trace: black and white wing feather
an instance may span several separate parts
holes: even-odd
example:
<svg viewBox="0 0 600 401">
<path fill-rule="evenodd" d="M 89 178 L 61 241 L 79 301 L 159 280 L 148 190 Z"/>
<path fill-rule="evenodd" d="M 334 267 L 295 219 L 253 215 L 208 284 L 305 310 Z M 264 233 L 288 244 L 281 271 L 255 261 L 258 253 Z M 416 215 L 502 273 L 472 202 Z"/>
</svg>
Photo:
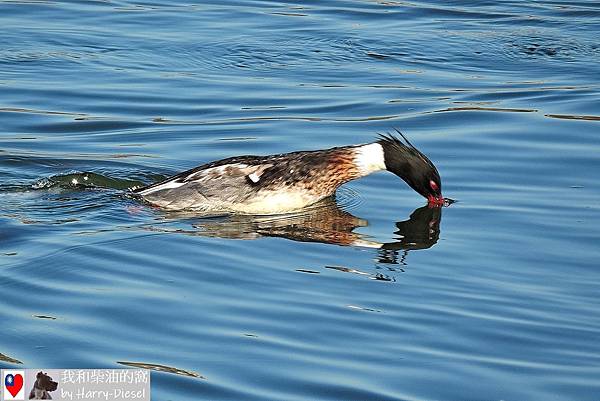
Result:
<svg viewBox="0 0 600 401">
<path fill-rule="evenodd" d="M 160 182 L 135 190 L 136 194 L 141 196 L 148 201 L 158 206 L 175 209 L 198 208 L 212 208 L 232 203 L 243 202 L 245 198 L 251 195 L 259 184 L 264 173 L 274 165 L 270 163 L 259 163 L 253 158 L 246 161 L 238 161 L 218 164 L 214 163 L 201 166 L 178 174 Z"/>
</svg>

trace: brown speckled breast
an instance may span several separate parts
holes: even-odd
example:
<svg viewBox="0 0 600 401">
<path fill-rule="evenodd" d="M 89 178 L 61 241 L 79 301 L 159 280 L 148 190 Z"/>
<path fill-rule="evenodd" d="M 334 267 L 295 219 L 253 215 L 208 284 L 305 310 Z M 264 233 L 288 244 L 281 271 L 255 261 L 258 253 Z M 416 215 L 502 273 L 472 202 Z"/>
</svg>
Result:
<svg viewBox="0 0 600 401">
<path fill-rule="evenodd" d="M 329 158 L 327 167 L 320 171 L 317 171 L 313 181 L 313 187 L 317 192 L 326 194 L 326 196 L 332 195 L 339 186 L 349 181 L 360 177 L 359 171 L 354 162 L 354 153 L 353 149 L 344 149 L 336 152 L 332 152 Z"/>
<path fill-rule="evenodd" d="M 355 153 L 354 147 L 341 147 L 321 151 L 303 152 L 291 154 L 284 158 L 274 158 L 270 162 L 274 163 L 274 167 L 266 171 L 261 178 L 260 189 L 284 190 L 301 190 L 320 197 L 325 197 L 333 194 L 339 186 L 349 181 L 360 177 L 360 173 L 354 162 Z"/>
</svg>

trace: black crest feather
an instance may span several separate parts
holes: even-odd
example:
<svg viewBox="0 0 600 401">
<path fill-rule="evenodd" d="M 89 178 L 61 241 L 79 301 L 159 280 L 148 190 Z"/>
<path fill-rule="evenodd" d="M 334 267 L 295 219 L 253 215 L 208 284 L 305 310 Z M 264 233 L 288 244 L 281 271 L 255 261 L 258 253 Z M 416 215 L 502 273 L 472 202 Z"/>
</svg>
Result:
<svg viewBox="0 0 600 401">
<path fill-rule="evenodd" d="M 378 142 L 383 146 L 386 168 L 390 171 L 397 175 L 408 183 L 412 188 L 425 197 L 441 194 L 441 181 L 435 165 L 420 151 L 397 129 L 395 130 L 399 137 L 390 133 L 380 134 Z M 440 191 L 433 191 L 429 182 L 433 180 L 438 186 Z"/>
<path fill-rule="evenodd" d="M 418 157 L 434 169 L 436 168 L 431 161 L 409 141 L 406 137 L 401 131 L 396 128 L 393 129 L 398 133 L 402 139 L 402 140 L 395 136 L 390 133 L 383 134 L 379 134 L 378 136 L 381 142 L 395 148 L 401 152 L 406 152 L 413 155 Z"/>
</svg>

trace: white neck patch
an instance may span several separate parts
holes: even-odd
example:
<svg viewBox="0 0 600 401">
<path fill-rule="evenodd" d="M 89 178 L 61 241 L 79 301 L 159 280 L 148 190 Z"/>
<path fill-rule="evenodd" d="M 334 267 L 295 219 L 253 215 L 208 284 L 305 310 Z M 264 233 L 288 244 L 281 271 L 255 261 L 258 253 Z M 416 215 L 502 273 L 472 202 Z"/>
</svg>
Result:
<svg viewBox="0 0 600 401">
<path fill-rule="evenodd" d="M 384 158 L 384 154 L 382 146 L 378 143 L 369 144 L 358 146 L 355 151 L 354 162 L 362 176 L 367 175 L 377 171 L 385 170 L 386 168 Z"/>
</svg>

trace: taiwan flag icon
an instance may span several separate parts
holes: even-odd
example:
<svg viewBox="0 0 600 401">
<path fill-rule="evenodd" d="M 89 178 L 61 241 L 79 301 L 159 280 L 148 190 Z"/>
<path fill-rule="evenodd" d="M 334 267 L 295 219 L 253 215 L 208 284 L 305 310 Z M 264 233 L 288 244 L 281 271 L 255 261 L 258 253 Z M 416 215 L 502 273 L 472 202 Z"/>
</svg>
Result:
<svg viewBox="0 0 600 401">
<path fill-rule="evenodd" d="M 25 389 L 24 388 L 24 371 L 20 370 L 3 370 L 2 373 L 3 394 L 3 398 L 5 401 L 12 400 L 24 400 Z"/>
</svg>

